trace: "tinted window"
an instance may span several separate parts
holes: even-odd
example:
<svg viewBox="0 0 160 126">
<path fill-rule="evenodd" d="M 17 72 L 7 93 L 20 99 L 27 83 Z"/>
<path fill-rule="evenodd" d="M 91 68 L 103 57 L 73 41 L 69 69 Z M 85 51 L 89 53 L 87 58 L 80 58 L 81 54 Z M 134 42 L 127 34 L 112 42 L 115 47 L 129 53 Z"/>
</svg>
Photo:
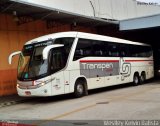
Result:
<svg viewBox="0 0 160 126">
<path fill-rule="evenodd" d="M 119 52 L 120 47 L 119 49 L 119 44 L 115 43 L 110 43 L 108 44 L 109 52 L 109 56 L 114 57 L 119 57 L 120 55 L 120 50 Z"/>
<path fill-rule="evenodd" d="M 75 60 L 85 57 L 90 56 L 95 57 L 93 56 L 100 57 L 133 57 L 148 57 L 152 55 L 152 52 L 151 47 L 147 46 L 134 45 L 119 43 L 112 42 L 100 41 L 95 40 L 79 39 L 78 42 L 75 52 L 74 59 Z"/>
<path fill-rule="evenodd" d="M 51 62 L 50 60 L 51 64 L 51 73 L 57 72 L 58 71 L 64 68 L 66 64 L 67 60 L 67 54 L 65 52 L 65 48 L 63 47 L 59 48 L 56 48 L 51 50 L 50 57 L 51 55 Z"/>
<path fill-rule="evenodd" d="M 70 50 L 74 40 L 74 38 L 59 38 L 57 39 L 52 43 L 57 44 L 63 44 L 64 46 L 64 50 L 67 55 L 69 55 Z"/>
<path fill-rule="evenodd" d="M 133 45 L 129 45 L 129 49 L 131 57 L 150 57 L 152 55 L 152 51 L 151 47 L 147 46 Z"/>
<path fill-rule="evenodd" d="M 104 56 L 105 54 L 105 43 L 100 41 L 93 41 L 92 43 L 93 55 L 96 56 Z"/>
<path fill-rule="evenodd" d="M 77 45 L 75 52 L 74 59 L 75 60 L 85 57 L 89 56 L 93 56 L 92 48 L 92 44 L 91 40 L 81 39 L 79 39 Z"/>
<path fill-rule="evenodd" d="M 140 56 L 145 57 L 150 57 L 152 55 L 152 51 L 151 47 L 147 46 L 142 46 L 142 50 Z"/>
<path fill-rule="evenodd" d="M 127 44 L 120 44 L 120 57 L 129 57 L 130 56 L 129 49 L 129 45 Z"/>
</svg>

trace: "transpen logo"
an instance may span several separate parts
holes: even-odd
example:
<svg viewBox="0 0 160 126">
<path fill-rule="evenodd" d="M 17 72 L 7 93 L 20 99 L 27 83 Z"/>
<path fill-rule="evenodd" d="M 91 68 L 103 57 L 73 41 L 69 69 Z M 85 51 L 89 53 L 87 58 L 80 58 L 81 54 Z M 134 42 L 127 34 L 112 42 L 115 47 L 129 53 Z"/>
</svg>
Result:
<svg viewBox="0 0 160 126">
<path fill-rule="evenodd" d="M 83 69 L 101 69 L 102 71 L 107 70 L 112 70 L 113 68 L 113 63 L 93 63 L 95 64 L 91 63 L 90 64 L 86 63 L 81 63 L 83 67 Z"/>
</svg>

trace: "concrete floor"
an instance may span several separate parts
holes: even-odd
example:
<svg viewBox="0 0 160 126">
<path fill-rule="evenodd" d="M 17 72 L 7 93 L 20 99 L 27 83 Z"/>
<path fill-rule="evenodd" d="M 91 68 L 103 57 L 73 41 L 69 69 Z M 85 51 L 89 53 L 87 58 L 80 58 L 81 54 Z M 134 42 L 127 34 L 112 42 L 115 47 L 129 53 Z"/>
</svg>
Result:
<svg viewBox="0 0 160 126">
<path fill-rule="evenodd" d="M 59 123 L 66 125 L 64 126 L 71 125 L 99 125 L 101 122 L 103 126 L 106 120 L 160 120 L 160 81 L 152 81 L 146 84 L 137 86 L 129 86 L 130 84 L 105 88 L 91 91 L 90 90 L 89 95 L 81 98 L 75 98 L 71 95 L 67 95 L 52 97 L 44 98 L 38 97 L 24 103 L 19 104 L 0 108 L 0 120 L 18 120 L 18 123 L 23 122 L 24 124 L 24 120 L 27 120 L 26 124 L 27 123 L 39 125 L 53 125 L 54 120 L 54 124 Z M 62 120 L 57 122 L 56 120 Z M 98 119 L 100 121 L 94 121 Z M 78 123 L 74 121 L 79 121 Z"/>
</svg>

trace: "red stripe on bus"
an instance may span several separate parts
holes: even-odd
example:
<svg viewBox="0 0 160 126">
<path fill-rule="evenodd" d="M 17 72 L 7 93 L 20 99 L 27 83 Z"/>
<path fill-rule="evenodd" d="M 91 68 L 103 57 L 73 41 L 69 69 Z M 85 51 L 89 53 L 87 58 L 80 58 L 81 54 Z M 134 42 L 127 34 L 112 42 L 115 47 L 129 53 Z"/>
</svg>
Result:
<svg viewBox="0 0 160 126">
<path fill-rule="evenodd" d="M 80 62 L 119 62 L 119 60 L 80 60 Z"/>
<path fill-rule="evenodd" d="M 147 62 L 152 61 L 154 60 L 125 60 L 125 62 Z"/>
</svg>

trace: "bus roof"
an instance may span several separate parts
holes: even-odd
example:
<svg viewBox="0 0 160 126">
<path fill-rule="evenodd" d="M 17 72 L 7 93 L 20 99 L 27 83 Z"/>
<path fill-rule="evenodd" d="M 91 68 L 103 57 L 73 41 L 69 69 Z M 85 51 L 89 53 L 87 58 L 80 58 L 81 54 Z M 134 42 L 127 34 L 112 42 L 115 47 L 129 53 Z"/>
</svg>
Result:
<svg viewBox="0 0 160 126">
<path fill-rule="evenodd" d="M 123 43 L 128 44 L 139 45 L 143 45 L 150 46 L 150 45 L 138 42 L 128 41 L 130 40 L 121 39 L 113 37 L 106 36 L 94 34 L 81 32 L 71 31 L 67 31 L 69 32 L 60 32 L 47 35 L 42 36 L 31 40 L 25 43 L 25 45 L 36 43 L 44 41 L 58 38 L 65 37 L 74 37 L 74 38 L 76 37 L 86 39 L 98 40 L 103 41 L 110 42 Z"/>
</svg>

